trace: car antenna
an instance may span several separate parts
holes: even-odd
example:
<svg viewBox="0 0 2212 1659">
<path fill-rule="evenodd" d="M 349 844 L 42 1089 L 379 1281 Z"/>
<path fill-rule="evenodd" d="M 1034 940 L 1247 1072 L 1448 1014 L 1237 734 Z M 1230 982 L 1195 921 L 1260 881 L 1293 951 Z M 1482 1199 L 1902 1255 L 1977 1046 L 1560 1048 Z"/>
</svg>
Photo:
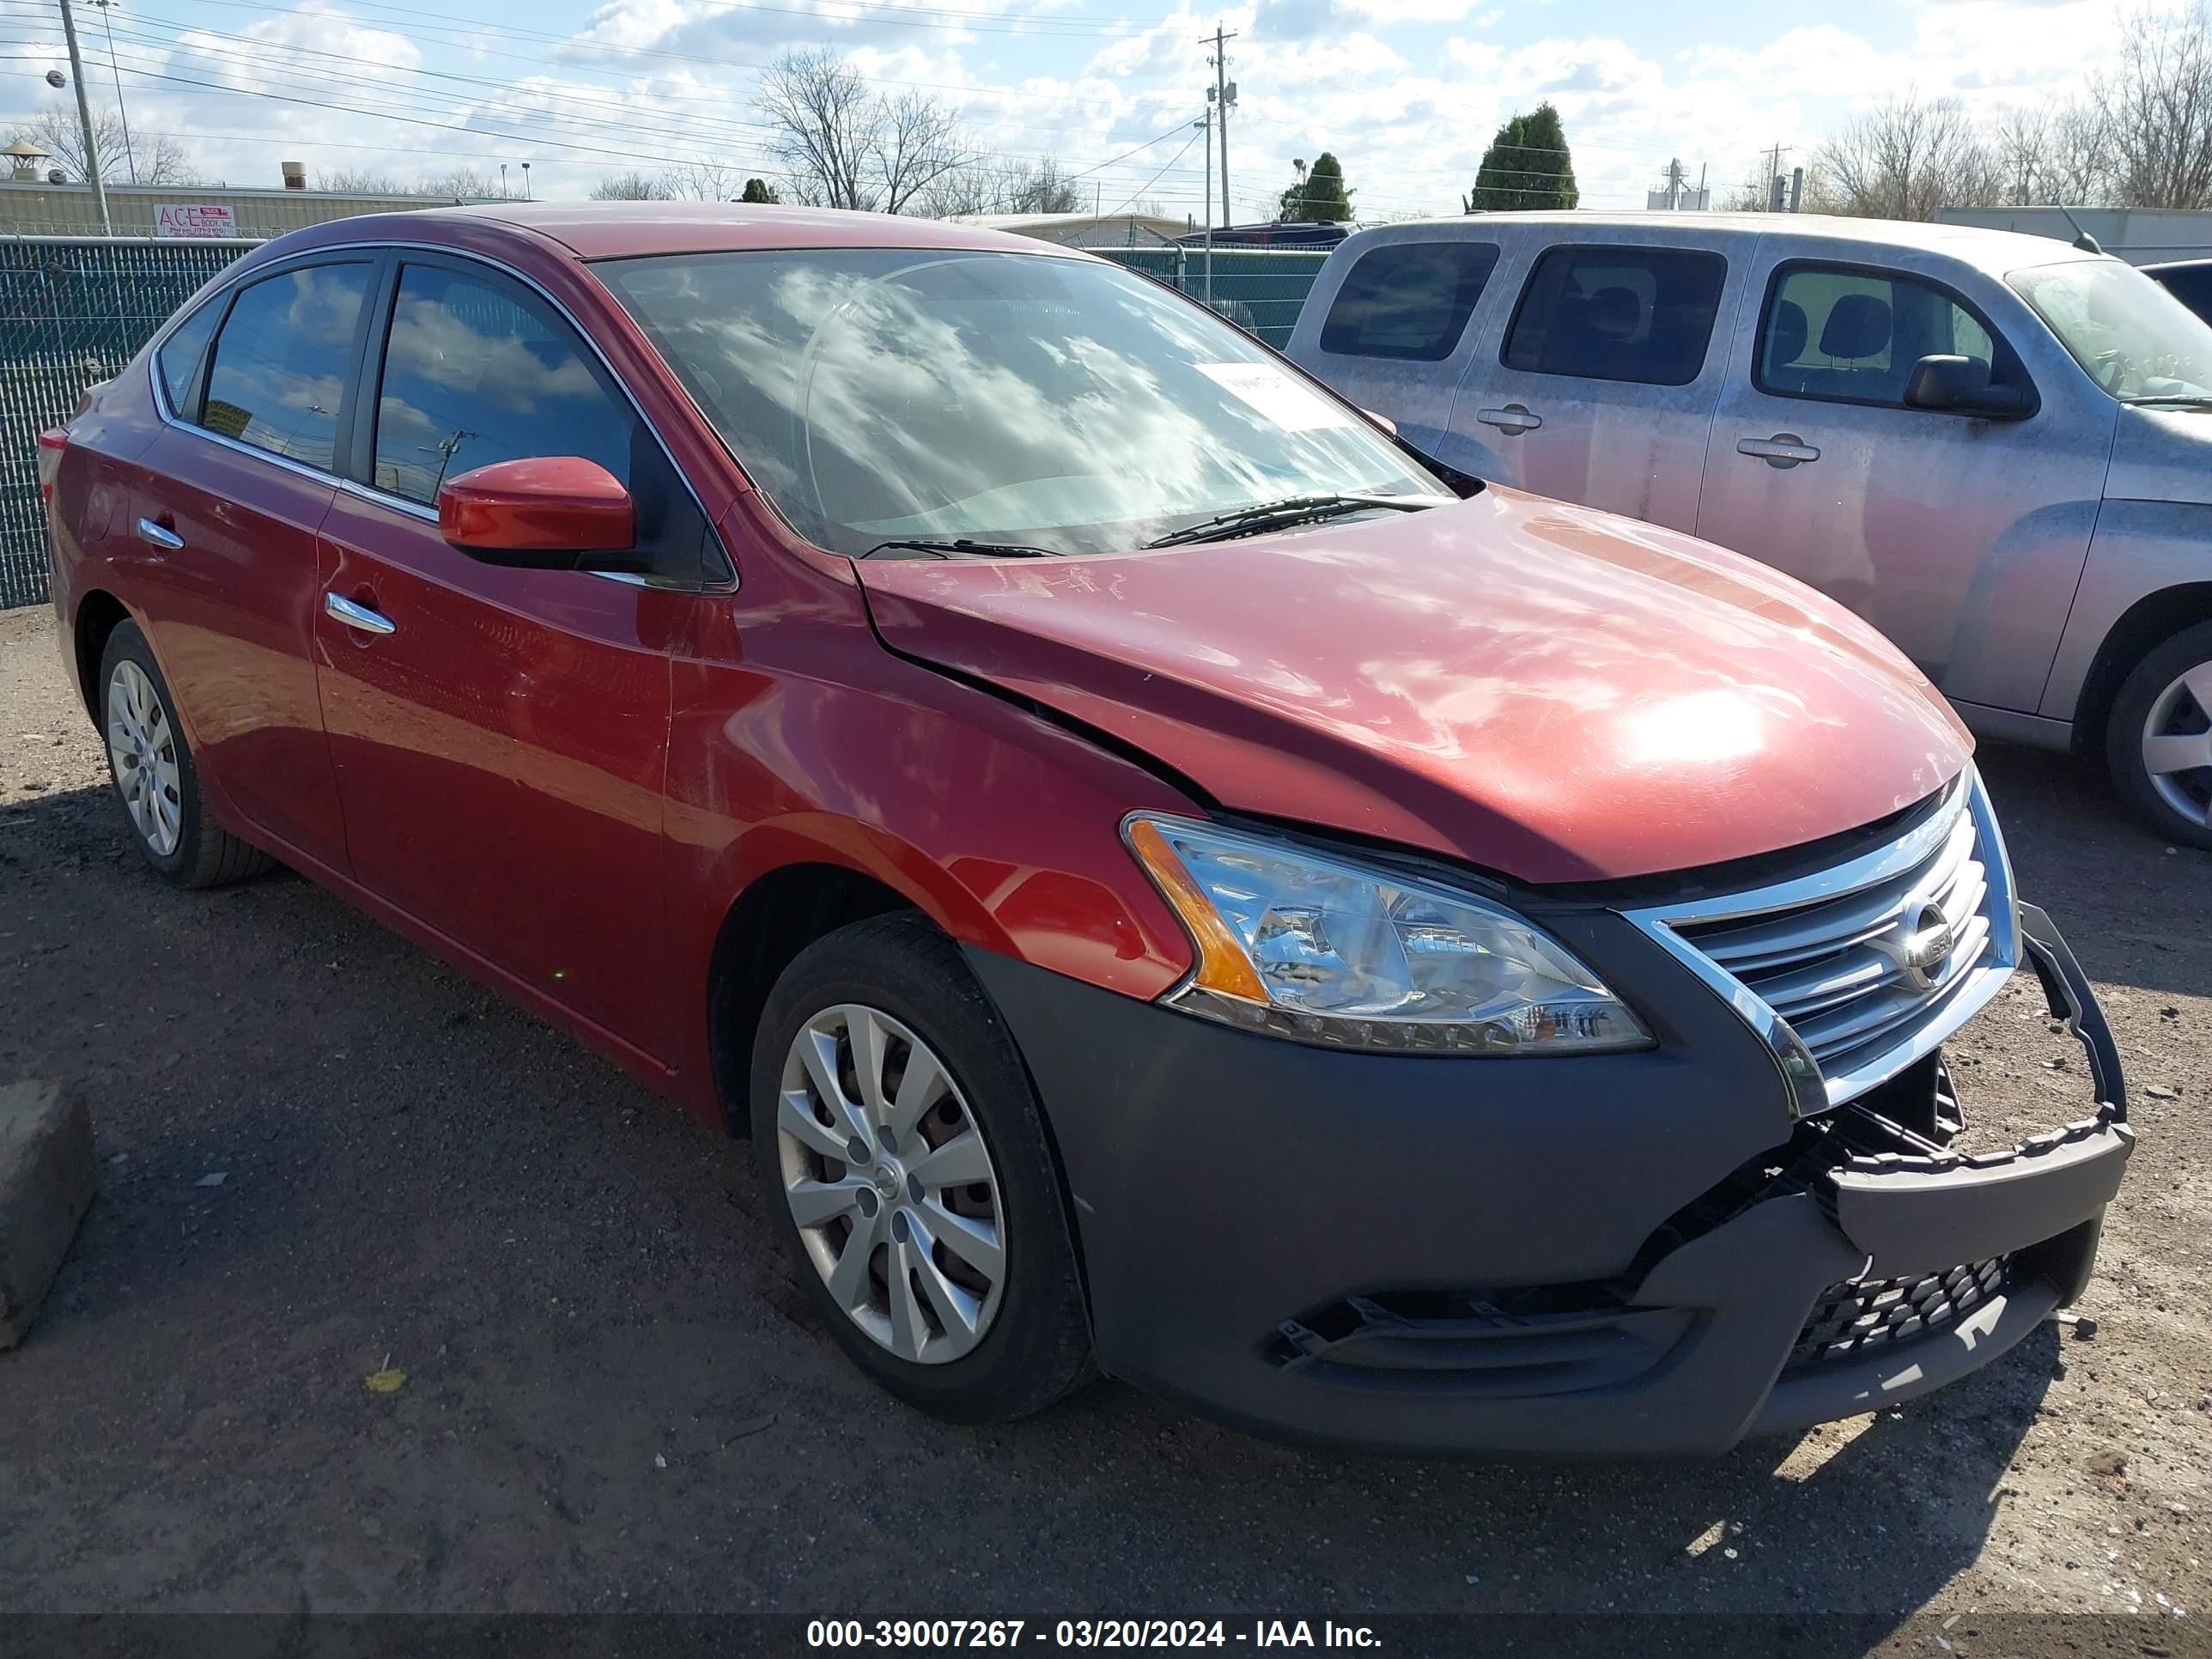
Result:
<svg viewBox="0 0 2212 1659">
<path fill-rule="evenodd" d="M 2097 240 L 2083 228 L 2069 209 L 2060 204 L 2059 209 L 2076 234 L 2072 245 L 2076 249 L 2094 254 L 2102 254 L 2104 251 Z"/>
</svg>

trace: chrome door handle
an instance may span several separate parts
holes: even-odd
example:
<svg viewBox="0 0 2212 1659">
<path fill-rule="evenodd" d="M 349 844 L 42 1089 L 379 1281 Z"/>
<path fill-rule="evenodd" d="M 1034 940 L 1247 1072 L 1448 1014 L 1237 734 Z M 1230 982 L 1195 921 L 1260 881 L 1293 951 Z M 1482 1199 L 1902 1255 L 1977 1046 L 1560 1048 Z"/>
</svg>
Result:
<svg viewBox="0 0 2212 1659">
<path fill-rule="evenodd" d="M 1543 419 L 1523 406 L 1515 404 L 1501 408 L 1479 410 L 1476 418 L 1481 422 L 1493 426 L 1510 434 L 1541 428 Z"/>
<path fill-rule="evenodd" d="M 137 520 L 136 533 L 141 540 L 155 547 L 172 551 L 183 550 L 186 544 L 184 538 L 172 529 L 149 518 L 142 517 Z"/>
<path fill-rule="evenodd" d="M 335 592 L 326 592 L 324 604 L 327 614 L 344 625 L 374 635 L 382 636 L 390 635 L 396 632 L 396 624 L 380 612 L 343 598 Z"/>
<path fill-rule="evenodd" d="M 1772 468 L 1784 469 L 1800 464 L 1818 461 L 1821 453 L 1818 447 L 1805 443 L 1795 434 L 1778 433 L 1771 439 L 1741 438 L 1735 447 L 1739 453 L 1765 460 Z"/>
</svg>

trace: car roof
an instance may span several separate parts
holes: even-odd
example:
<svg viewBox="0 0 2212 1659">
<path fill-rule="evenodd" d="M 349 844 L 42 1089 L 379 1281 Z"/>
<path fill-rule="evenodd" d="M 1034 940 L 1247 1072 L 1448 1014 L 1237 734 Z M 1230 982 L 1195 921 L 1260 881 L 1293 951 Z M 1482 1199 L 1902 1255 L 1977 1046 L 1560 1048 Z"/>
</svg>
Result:
<svg viewBox="0 0 2212 1659">
<path fill-rule="evenodd" d="M 1797 237 L 1929 249 L 1996 270 L 2087 256 L 2082 251 L 2051 238 L 1979 226 L 1875 219 L 1842 216 L 1754 212 L 1695 212 L 1653 210 L 1642 212 L 1589 212 L 1576 210 L 1509 211 L 1403 222 L 1371 228 L 1393 231 L 1450 227 L 1466 234 L 1482 234 L 1484 226 L 1533 226 L 1567 234 L 1558 240 L 1572 240 L 1572 233 L 1631 231 L 1662 240 L 1671 235 L 1753 237 Z"/>
<path fill-rule="evenodd" d="M 560 244 L 574 256 L 586 260 L 655 254 L 773 248 L 901 247 L 1011 252 L 1066 256 L 1077 251 L 981 228 L 913 216 L 769 204 L 682 202 L 513 202 L 469 204 L 343 222 L 355 238 L 398 240 L 434 226 L 459 229 L 463 221 L 484 227 L 509 226 Z"/>
</svg>

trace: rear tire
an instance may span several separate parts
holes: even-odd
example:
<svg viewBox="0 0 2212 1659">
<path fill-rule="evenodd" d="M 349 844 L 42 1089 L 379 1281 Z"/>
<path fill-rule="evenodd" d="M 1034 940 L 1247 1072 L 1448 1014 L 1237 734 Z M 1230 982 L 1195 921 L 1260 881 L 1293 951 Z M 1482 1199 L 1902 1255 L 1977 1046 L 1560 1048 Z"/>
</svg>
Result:
<svg viewBox="0 0 2212 1659">
<path fill-rule="evenodd" d="M 952 1422 L 1005 1422 L 1044 1409 L 1091 1376 L 1088 1322 L 1059 1174 L 1034 1091 L 1005 1024 L 951 941 L 917 915 L 875 916 L 835 931 L 803 951 L 781 975 L 767 1002 L 754 1046 L 750 1086 L 754 1150 L 781 1235 L 831 1334 L 859 1366 L 903 1401 Z"/>
<path fill-rule="evenodd" d="M 111 776 L 133 839 L 155 872 L 182 889 L 204 889 L 259 874 L 273 862 L 266 854 L 222 829 L 206 804 L 191 750 L 174 714 L 173 699 L 142 630 L 134 621 L 124 621 L 109 635 L 102 655 L 95 700 L 95 719 L 108 750 Z"/>
</svg>

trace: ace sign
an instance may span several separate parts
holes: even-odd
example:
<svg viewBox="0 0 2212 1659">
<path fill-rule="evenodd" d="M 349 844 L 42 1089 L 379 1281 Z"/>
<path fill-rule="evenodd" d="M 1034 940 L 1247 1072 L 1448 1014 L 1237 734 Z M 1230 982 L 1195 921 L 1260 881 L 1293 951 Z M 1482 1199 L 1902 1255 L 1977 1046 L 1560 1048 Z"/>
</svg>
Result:
<svg viewBox="0 0 2212 1659">
<path fill-rule="evenodd" d="M 155 207 L 155 233 L 160 238 L 234 238 L 238 234 L 233 210 L 228 206 L 216 204 L 163 204 Z"/>
</svg>

